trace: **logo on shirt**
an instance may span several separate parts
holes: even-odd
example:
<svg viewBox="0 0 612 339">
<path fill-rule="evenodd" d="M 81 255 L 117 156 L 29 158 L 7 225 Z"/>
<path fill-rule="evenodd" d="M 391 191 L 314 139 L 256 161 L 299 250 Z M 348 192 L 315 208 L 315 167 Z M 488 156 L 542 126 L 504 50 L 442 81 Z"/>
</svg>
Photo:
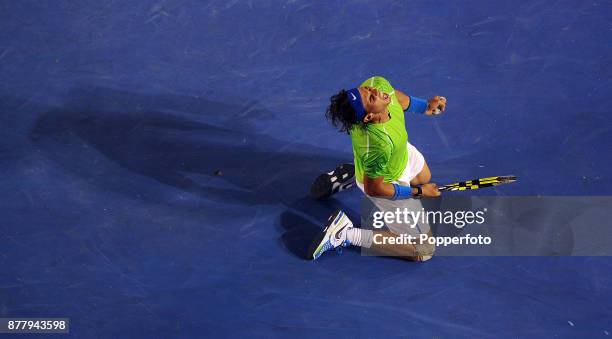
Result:
<svg viewBox="0 0 612 339">
<path fill-rule="evenodd" d="M 355 101 L 357 99 L 355 95 L 352 93 L 350 93 L 353 98 L 352 100 Z"/>
</svg>

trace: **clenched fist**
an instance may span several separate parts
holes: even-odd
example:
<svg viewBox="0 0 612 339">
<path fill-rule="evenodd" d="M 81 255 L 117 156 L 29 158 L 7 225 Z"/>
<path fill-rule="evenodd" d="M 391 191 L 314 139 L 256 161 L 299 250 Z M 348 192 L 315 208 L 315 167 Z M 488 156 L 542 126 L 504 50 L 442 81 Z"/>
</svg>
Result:
<svg viewBox="0 0 612 339">
<path fill-rule="evenodd" d="M 428 100 L 428 107 L 425 113 L 427 115 L 436 115 L 440 114 L 445 111 L 446 103 L 446 98 L 441 96 L 435 96 Z"/>
</svg>

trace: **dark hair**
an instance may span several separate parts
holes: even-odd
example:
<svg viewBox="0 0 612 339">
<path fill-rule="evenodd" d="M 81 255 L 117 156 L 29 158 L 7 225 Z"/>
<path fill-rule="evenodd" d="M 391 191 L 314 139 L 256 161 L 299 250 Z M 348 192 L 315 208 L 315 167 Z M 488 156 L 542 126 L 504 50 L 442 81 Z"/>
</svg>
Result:
<svg viewBox="0 0 612 339">
<path fill-rule="evenodd" d="M 330 98 L 330 104 L 327 109 L 325 115 L 328 120 L 330 120 L 334 127 L 339 128 L 340 131 L 349 133 L 353 125 L 360 123 L 355 118 L 355 113 L 349 101 L 348 95 L 346 90 L 342 89 L 335 95 Z"/>
</svg>

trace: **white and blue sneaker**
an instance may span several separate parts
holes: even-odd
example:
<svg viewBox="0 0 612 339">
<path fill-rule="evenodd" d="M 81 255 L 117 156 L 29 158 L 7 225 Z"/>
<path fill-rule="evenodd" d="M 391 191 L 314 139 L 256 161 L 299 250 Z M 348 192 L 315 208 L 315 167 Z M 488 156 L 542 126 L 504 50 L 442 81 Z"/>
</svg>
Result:
<svg viewBox="0 0 612 339">
<path fill-rule="evenodd" d="M 347 238 L 347 231 L 353 227 L 353 224 L 346 214 L 339 209 L 328 218 L 328 222 L 325 228 L 321 234 L 312 244 L 310 252 L 312 260 L 316 260 L 318 258 L 325 252 L 330 250 L 348 246 L 351 245 Z"/>
</svg>

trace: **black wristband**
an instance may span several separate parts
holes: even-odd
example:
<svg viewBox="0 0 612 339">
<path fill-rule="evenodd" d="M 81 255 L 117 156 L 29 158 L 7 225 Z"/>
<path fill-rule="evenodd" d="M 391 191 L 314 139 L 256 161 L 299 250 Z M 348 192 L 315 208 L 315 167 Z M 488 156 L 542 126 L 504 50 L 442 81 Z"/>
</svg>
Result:
<svg viewBox="0 0 612 339">
<path fill-rule="evenodd" d="M 413 195 L 416 197 L 418 197 L 422 196 L 422 188 L 419 186 L 414 187 L 417 189 L 417 193 Z"/>
</svg>

